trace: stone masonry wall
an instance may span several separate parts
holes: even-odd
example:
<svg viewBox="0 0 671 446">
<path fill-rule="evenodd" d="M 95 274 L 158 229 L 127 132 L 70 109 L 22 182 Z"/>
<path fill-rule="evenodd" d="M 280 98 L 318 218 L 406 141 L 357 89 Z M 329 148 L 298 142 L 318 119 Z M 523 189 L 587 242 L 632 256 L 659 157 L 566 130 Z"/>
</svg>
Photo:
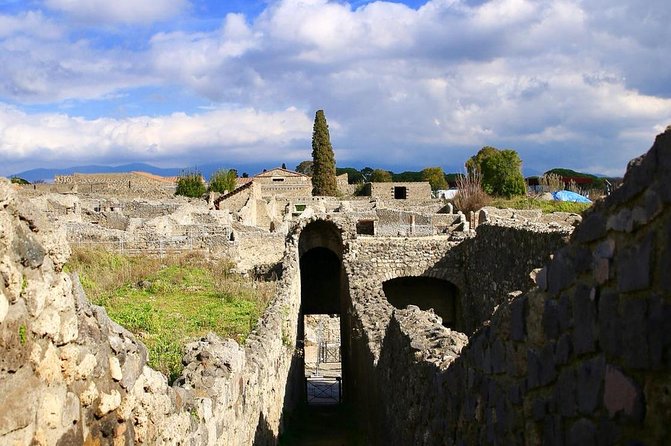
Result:
<svg viewBox="0 0 671 446">
<path fill-rule="evenodd" d="M 298 363 L 294 353 L 300 292 L 300 283 L 296 247 L 287 251 L 276 297 L 242 347 L 231 340 L 223 340 L 213 335 L 187 345 L 184 373 L 171 388 L 166 377 L 146 366 L 147 350 L 130 333 L 110 320 L 103 309 L 88 302 L 76 278 L 62 271 L 70 251 L 62 230 L 55 231 L 32 209 L 19 201 L 6 180 L 0 180 L 0 374 L 0 444 L 68 445 L 73 444 L 137 444 L 225 445 L 276 444 L 284 406 L 291 408 L 293 392 L 287 378 Z"/>
<path fill-rule="evenodd" d="M 373 406 L 385 409 L 374 425 L 379 444 L 402 445 L 496 444 L 671 444 L 671 263 L 671 130 L 667 130 L 644 157 L 631 161 L 623 185 L 603 201 L 595 203 L 571 237 L 570 244 L 560 249 L 536 276 L 538 287 L 500 304 L 489 322 L 472 335 L 459 355 L 457 348 L 459 339 L 430 320 L 426 313 L 411 309 L 394 311 L 381 346 L 380 360 L 371 377 Z"/>
</svg>

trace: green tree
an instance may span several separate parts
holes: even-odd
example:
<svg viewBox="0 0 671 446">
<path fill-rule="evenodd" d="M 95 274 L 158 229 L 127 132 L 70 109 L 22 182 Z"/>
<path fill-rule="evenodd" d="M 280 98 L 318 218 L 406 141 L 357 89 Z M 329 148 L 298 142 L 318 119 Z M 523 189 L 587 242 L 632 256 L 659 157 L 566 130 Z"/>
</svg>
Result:
<svg viewBox="0 0 671 446">
<path fill-rule="evenodd" d="M 441 167 L 428 167 L 421 171 L 423 181 L 427 181 L 431 184 L 431 189 L 434 191 L 442 189 L 447 189 L 447 183 L 444 171 Z"/>
<path fill-rule="evenodd" d="M 523 195 L 526 191 L 525 183 L 521 171 L 522 162 L 517 152 L 513 150 L 503 150 L 485 158 L 482 162 L 481 167 L 483 188 L 489 195 L 502 196 L 509 198 L 516 195 Z"/>
<path fill-rule="evenodd" d="M 477 154 L 472 157 L 466 161 L 465 165 L 468 175 L 478 174 L 482 174 L 482 164 L 484 160 L 493 155 L 499 152 L 496 148 L 489 146 L 485 146 L 480 149 Z"/>
<path fill-rule="evenodd" d="M 175 194 L 195 198 L 200 197 L 207 191 L 202 176 L 199 172 L 189 172 L 187 173 L 182 173 L 177 180 L 177 186 Z"/>
<path fill-rule="evenodd" d="M 220 169 L 214 172 L 210 178 L 208 191 L 213 192 L 219 192 L 217 193 L 232 192 L 236 188 L 236 184 L 237 174 L 235 170 Z"/>
<path fill-rule="evenodd" d="M 351 184 L 364 183 L 364 178 L 360 171 L 354 168 L 347 167 L 345 168 L 336 168 L 336 175 L 338 176 L 347 173 L 348 175 L 348 183 Z"/>
<path fill-rule="evenodd" d="M 381 169 L 376 169 L 374 170 L 373 170 L 370 176 L 370 181 L 373 182 L 392 182 L 392 173 L 388 171 Z"/>
<path fill-rule="evenodd" d="M 323 110 L 318 110 L 315 117 L 312 142 L 313 172 L 312 180 L 313 188 L 312 194 L 315 196 L 337 196 L 337 187 L 335 169 L 335 158 L 331 143 L 327 122 Z"/>
<path fill-rule="evenodd" d="M 296 166 L 295 171 L 301 173 L 305 175 L 312 176 L 313 172 L 313 161 L 309 160 L 304 160 L 306 161 L 302 161 Z"/>
</svg>

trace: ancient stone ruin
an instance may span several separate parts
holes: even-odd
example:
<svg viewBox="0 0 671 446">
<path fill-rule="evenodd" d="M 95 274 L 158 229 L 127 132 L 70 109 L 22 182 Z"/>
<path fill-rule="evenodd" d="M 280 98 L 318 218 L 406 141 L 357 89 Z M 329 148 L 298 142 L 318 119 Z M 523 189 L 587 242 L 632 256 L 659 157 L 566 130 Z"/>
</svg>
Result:
<svg viewBox="0 0 671 446">
<path fill-rule="evenodd" d="M 665 131 L 646 155 L 630 162 L 623 185 L 578 218 L 566 215 L 546 222 L 538 213 L 482 211 L 475 231 L 468 217 L 419 210 L 407 202 L 395 209 L 378 201 L 287 201 L 288 211 L 268 212 L 268 229 L 244 224 L 237 211 L 212 209 L 186 201 L 158 213 L 159 204 L 130 201 L 102 204 L 97 211 L 91 197 L 31 198 L 31 204 L 4 179 L 0 187 L 0 444 L 179 444 L 276 445 L 291 412 L 306 399 L 303 348 L 306 315 L 330 314 L 339 318 L 342 362 L 342 397 L 356 412 L 373 445 L 518 444 L 668 444 L 671 440 L 671 155 L 671 130 Z M 211 335 L 186 345 L 184 374 L 171 386 L 165 376 L 147 366 L 147 349 L 129 332 L 109 319 L 103 308 L 90 305 L 76 277 L 62 271 L 76 234 L 97 226 L 98 241 L 112 235 L 133 245 L 128 230 L 149 240 L 157 233 L 179 236 L 186 226 L 230 229 L 219 239 L 201 231 L 196 248 L 235 254 L 251 268 L 276 262 L 278 293 L 243 346 Z M 239 248 L 247 237 L 258 247 L 268 240 L 275 257 L 254 261 L 255 248 Z"/>
</svg>

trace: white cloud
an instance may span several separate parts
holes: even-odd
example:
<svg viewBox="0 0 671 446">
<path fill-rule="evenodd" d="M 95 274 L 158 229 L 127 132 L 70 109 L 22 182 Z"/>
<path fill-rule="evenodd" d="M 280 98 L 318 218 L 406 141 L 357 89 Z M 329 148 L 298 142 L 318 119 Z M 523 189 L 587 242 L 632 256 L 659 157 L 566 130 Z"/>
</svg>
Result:
<svg viewBox="0 0 671 446">
<path fill-rule="evenodd" d="M 99 23 L 112 24 L 116 23 L 129 24 L 137 24 L 150 23 L 169 19 L 183 12 L 189 5 L 188 0 L 65 0 L 45 0 L 44 4 L 49 8 L 62 12 L 79 20 L 89 23 Z"/>
<path fill-rule="evenodd" d="M 44 39 L 56 39 L 62 37 L 63 33 L 63 29 L 52 20 L 45 17 L 41 12 L 31 11 L 27 11 L 15 16 L 0 14 L 0 38 L 5 38 L 17 35 L 29 35 Z"/>
<path fill-rule="evenodd" d="M 0 164 L 6 169 L 13 165 L 18 165 L 31 158 L 60 163 L 112 162 L 121 160 L 132 161 L 154 161 L 167 159 L 186 165 L 225 159 L 231 162 L 254 161 L 277 158 L 276 150 L 295 150 L 296 141 L 309 141 L 312 119 L 294 108 L 272 113 L 265 113 L 250 108 L 240 109 L 218 109 L 204 113 L 191 115 L 180 113 L 157 117 L 141 116 L 123 119 L 104 118 L 91 120 L 60 114 L 27 114 L 14 107 L 0 104 Z"/>
<path fill-rule="evenodd" d="M 633 0 L 496 0 L 475 3 L 464 0 L 432 0 L 415 10 L 397 2 L 350 2 L 319 0 L 275 0 L 256 18 L 229 13 L 215 29 L 160 31 L 138 49 L 102 48 L 91 40 L 73 40 L 48 18 L 36 13 L 0 18 L 8 25 L 0 33 L 0 96 L 24 103 L 101 98 L 142 85 L 190 92 L 215 109 L 201 114 L 120 120 L 82 121 L 63 115 L 66 125 L 57 132 L 49 123 L 26 116 L 31 134 L 40 135 L 41 124 L 50 137 L 12 137 L 26 147 L 52 147 L 48 142 L 64 140 L 68 132 L 81 132 L 58 147 L 84 147 L 74 141 L 90 139 L 101 147 L 131 147 L 124 156 L 145 151 L 155 158 L 182 153 L 190 147 L 222 145 L 230 149 L 260 143 L 250 124 L 294 104 L 299 111 L 283 112 L 290 132 L 309 132 L 313 124 L 306 118 L 319 108 L 326 109 L 339 162 L 385 163 L 414 168 L 419 162 L 457 166 L 484 144 L 518 148 L 526 164 L 546 168 L 558 165 L 607 172 L 624 169 L 626 161 L 647 148 L 657 130 L 671 123 L 671 65 L 666 62 L 671 51 L 670 10 L 664 0 L 652 0 L 641 7 Z M 117 22 L 160 20 L 184 10 L 188 3 L 178 1 L 159 14 L 153 7 L 163 2 L 102 2 L 91 20 Z M 50 6 L 82 19 L 92 11 L 83 2 L 48 0 Z M 222 113 L 222 104 L 235 108 L 235 117 L 224 116 L 240 128 L 220 128 L 212 117 Z M 50 40 L 29 33 L 33 23 L 50 25 L 54 37 Z M 277 143 L 283 150 L 292 151 L 286 143 Z M 267 135 L 274 134 L 261 123 Z"/>
</svg>

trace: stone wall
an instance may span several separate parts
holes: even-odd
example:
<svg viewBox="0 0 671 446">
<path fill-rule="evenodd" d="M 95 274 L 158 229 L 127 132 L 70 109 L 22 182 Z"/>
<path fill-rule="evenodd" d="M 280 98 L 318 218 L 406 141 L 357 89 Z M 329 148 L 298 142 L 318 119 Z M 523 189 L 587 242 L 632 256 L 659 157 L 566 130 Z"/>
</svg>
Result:
<svg viewBox="0 0 671 446">
<path fill-rule="evenodd" d="M 379 183 L 366 183 L 364 187 L 364 195 L 378 198 L 382 200 L 388 200 L 403 201 L 401 200 L 395 200 L 395 196 L 394 194 L 395 188 L 404 188 L 406 193 L 405 199 L 410 200 L 426 200 L 431 198 L 431 188 L 429 182 L 381 182 Z"/>
<path fill-rule="evenodd" d="M 459 354 L 460 336 L 441 327 L 426 313 L 413 309 L 393 311 L 381 345 L 380 360 L 367 381 L 372 385 L 373 406 L 384 410 L 373 422 L 378 444 L 403 445 L 497 444 L 670 444 L 671 384 L 671 207 L 671 130 L 659 136 L 649 154 L 630 163 L 623 185 L 605 200 L 595 203 L 573 234 L 568 245 L 558 250 L 546 266 L 536 274 L 537 287 L 501 302 L 489 321 L 470 337 L 467 345 Z"/>
<path fill-rule="evenodd" d="M 228 444 L 232 445 L 275 444 L 282 421 L 283 407 L 292 408 L 294 392 L 288 378 L 298 363 L 294 351 L 300 294 L 300 284 L 296 247 L 287 251 L 277 295 L 242 348 L 231 340 L 222 340 L 212 335 L 188 345 L 185 358 L 187 366 L 175 385 L 169 387 L 166 377 L 146 366 L 147 350 L 130 333 L 110 320 L 103 309 L 88 302 L 76 278 L 62 271 L 70 251 L 63 230 L 55 230 L 27 205 L 19 202 L 6 181 L 0 182 L 0 305 L 0 414 L 0 444 L 64 445 L 69 444 Z"/>
</svg>

